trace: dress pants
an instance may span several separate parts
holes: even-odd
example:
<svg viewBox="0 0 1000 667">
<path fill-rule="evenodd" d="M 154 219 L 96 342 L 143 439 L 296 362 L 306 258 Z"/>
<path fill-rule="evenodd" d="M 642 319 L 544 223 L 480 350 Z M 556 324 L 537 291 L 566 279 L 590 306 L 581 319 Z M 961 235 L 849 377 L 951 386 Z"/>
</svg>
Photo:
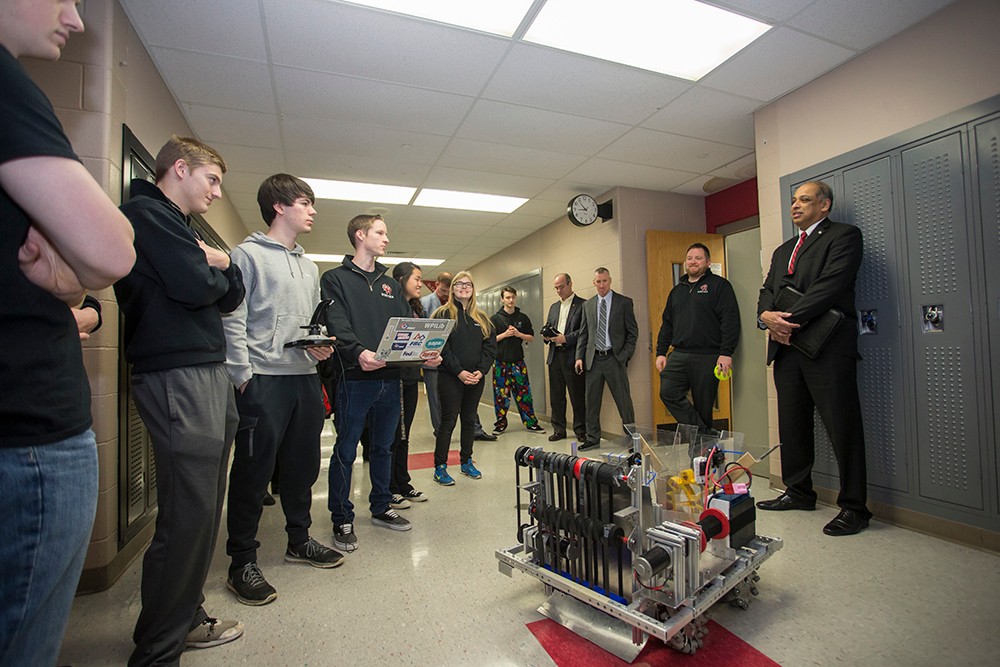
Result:
<svg viewBox="0 0 1000 667">
<path fill-rule="evenodd" d="M 574 367 L 575 360 L 572 351 L 565 347 L 557 347 L 553 353 L 553 361 L 548 368 L 550 385 L 551 421 L 555 433 L 567 433 L 567 392 L 573 411 L 572 431 L 580 443 L 586 441 L 586 393 L 585 374 L 577 374 Z"/>
<path fill-rule="evenodd" d="M 587 445 L 599 444 L 601 439 L 600 413 L 605 383 L 607 383 L 620 415 L 623 426 L 635 422 L 634 412 L 626 369 L 615 357 L 613 353 L 602 354 L 598 352 L 594 356 L 592 365 L 586 374 Z"/>
<path fill-rule="evenodd" d="M 774 380 L 777 393 L 782 476 L 789 495 L 806 503 L 815 502 L 811 473 L 815 458 L 813 409 L 818 413 L 829 436 L 838 465 L 841 487 L 837 502 L 841 508 L 855 511 L 866 517 L 872 516 L 866 505 L 867 486 L 864 432 L 857 383 L 857 359 L 825 352 L 813 359 L 791 346 L 781 349 L 774 361 Z"/>
</svg>

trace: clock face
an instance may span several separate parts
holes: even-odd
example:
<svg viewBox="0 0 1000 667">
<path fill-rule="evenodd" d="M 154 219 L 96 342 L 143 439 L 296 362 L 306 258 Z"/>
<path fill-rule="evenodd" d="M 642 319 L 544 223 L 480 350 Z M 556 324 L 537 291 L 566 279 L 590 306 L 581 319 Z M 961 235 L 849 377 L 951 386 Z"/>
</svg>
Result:
<svg viewBox="0 0 1000 667">
<path fill-rule="evenodd" d="M 595 199 L 589 195 L 582 194 L 573 198 L 569 203 L 567 213 L 571 223 L 581 226 L 589 225 L 596 221 L 598 217 L 598 205 Z"/>
</svg>

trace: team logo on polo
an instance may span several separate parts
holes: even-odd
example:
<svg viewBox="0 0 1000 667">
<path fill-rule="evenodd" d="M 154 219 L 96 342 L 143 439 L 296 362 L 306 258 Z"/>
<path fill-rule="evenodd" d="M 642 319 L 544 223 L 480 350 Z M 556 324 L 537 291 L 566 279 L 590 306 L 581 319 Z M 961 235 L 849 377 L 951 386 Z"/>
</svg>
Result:
<svg viewBox="0 0 1000 667">
<path fill-rule="evenodd" d="M 699 288 L 699 292 L 702 293 L 708 293 L 708 285 L 706 284 L 702 284 Z"/>
<path fill-rule="evenodd" d="M 393 298 L 392 289 L 390 285 L 382 283 L 381 288 L 383 297 Z"/>
</svg>

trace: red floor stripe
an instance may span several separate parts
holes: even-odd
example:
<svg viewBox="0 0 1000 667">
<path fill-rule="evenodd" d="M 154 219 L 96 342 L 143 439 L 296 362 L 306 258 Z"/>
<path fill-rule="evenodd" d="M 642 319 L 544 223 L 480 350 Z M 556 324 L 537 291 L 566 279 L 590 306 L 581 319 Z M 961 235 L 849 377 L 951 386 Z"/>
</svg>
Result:
<svg viewBox="0 0 1000 667">
<path fill-rule="evenodd" d="M 772 660 L 714 621 L 709 621 L 704 646 L 692 655 L 684 655 L 668 647 L 657 639 L 651 638 L 632 664 L 632 667 L 717 667 L 721 665 L 745 667 L 779 667 L 779 663 Z M 629 664 L 548 618 L 526 624 L 528 628 L 553 660 L 559 667 L 577 667 L 582 664 L 591 667 L 625 667 Z"/>
<path fill-rule="evenodd" d="M 434 452 L 411 453 L 408 458 L 408 470 L 430 469 L 434 468 Z M 460 454 L 458 450 L 449 450 L 447 465 L 460 465 Z"/>
</svg>

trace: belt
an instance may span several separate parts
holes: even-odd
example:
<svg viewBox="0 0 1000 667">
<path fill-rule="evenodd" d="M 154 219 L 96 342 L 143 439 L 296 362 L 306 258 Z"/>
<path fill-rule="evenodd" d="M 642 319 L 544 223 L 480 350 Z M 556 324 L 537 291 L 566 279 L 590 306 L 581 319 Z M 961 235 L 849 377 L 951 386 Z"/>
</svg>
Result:
<svg viewBox="0 0 1000 667">
<path fill-rule="evenodd" d="M 595 355 L 600 356 L 609 356 L 613 354 L 613 350 L 612 349 L 609 349 L 605 350 L 595 350 Z"/>
</svg>

